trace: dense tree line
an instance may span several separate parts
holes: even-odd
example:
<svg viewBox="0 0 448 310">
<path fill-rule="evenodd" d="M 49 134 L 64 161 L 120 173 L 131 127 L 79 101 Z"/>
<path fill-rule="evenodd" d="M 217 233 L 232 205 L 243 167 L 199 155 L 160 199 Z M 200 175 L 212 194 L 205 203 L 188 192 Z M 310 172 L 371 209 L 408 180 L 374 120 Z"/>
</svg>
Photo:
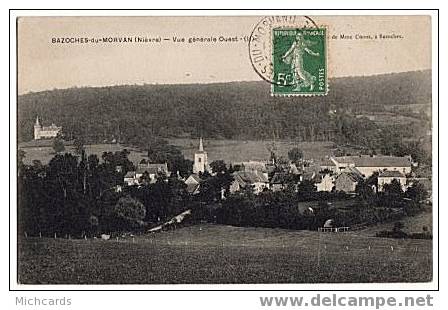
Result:
<svg viewBox="0 0 448 310">
<path fill-rule="evenodd" d="M 47 165 L 43 165 L 38 161 L 34 161 L 32 165 L 23 165 L 23 158 L 27 155 L 23 151 L 19 152 L 18 165 L 18 219 L 19 233 L 26 233 L 30 235 L 63 236 L 68 235 L 79 237 L 83 235 L 94 235 L 100 232 L 127 231 L 142 230 L 152 223 L 158 223 L 185 210 L 188 206 L 189 200 L 185 184 L 177 178 L 175 173 L 167 180 L 162 176 L 153 184 L 146 184 L 141 187 L 126 187 L 123 183 L 123 177 L 129 171 L 135 170 L 134 164 L 128 160 L 128 150 L 103 153 L 101 162 L 95 154 L 87 156 L 81 145 L 80 155 L 64 154 L 56 154 Z"/>
<path fill-rule="evenodd" d="M 416 131 L 424 127 L 421 123 L 391 126 L 353 117 L 352 111 L 375 106 L 422 103 L 428 104 L 431 100 L 430 72 L 426 71 L 368 77 L 340 78 L 330 80 L 331 90 L 326 97 L 306 97 L 274 98 L 270 96 L 269 85 L 264 82 L 242 82 L 200 85 L 161 85 L 121 86 L 94 88 L 77 88 L 39 92 L 20 96 L 18 105 L 19 121 L 18 131 L 19 140 L 24 141 L 32 139 L 33 126 L 36 115 L 40 115 L 43 120 L 63 126 L 67 139 L 81 135 L 88 142 L 110 141 L 115 140 L 132 145 L 146 147 L 155 136 L 160 137 L 203 136 L 209 138 L 254 139 L 291 139 L 297 141 L 333 141 L 337 143 L 352 143 L 371 149 L 379 149 L 390 135 L 405 138 L 414 138 L 421 133 Z M 414 126 L 416 130 L 408 131 L 409 126 Z"/>
<path fill-rule="evenodd" d="M 423 211 L 424 207 L 422 200 L 426 198 L 427 193 L 421 185 L 416 183 L 404 192 L 398 182 L 394 180 L 392 183 L 384 186 L 384 191 L 375 193 L 370 186 L 364 183 L 357 188 L 357 194 L 356 198 L 343 193 L 327 192 L 317 192 L 312 182 L 303 182 L 294 191 L 292 186 L 282 191 L 273 192 L 269 191 L 264 192 L 259 195 L 254 195 L 251 189 L 230 195 L 222 203 L 221 207 L 215 210 L 217 223 L 239 226 L 249 226 L 292 229 L 306 229 L 315 230 L 319 227 L 323 227 L 325 222 L 331 218 L 334 227 L 351 227 L 359 225 L 370 225 L 383 222 L 395 221 L 407 216 L 411 216 Z M 343 200 L 350 201 L 350 204 L 343 208 L 332 206 L 331 202 Z M 300 206 L 307 202 L 313 202 L 312 207 L 303 209 Z M 366 188 L 371 190 L 366 194 Z"/>
</svg>

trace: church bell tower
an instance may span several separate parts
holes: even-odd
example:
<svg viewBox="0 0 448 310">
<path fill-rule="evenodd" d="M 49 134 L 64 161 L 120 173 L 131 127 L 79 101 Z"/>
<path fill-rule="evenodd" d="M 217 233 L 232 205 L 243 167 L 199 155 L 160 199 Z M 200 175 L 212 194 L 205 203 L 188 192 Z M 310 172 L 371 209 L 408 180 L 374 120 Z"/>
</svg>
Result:
<svg viewBox="0 0 448 310">
<path fill-rule="evenodd" d="M 207 152 L 204 151 L 202 138 L 201 136 L 199 143 L 199 149 L 194 155 L 193 173 L 197 174 L 199 172 L 203 173 L 208 170 L 208 163 Z"/>
</svg>

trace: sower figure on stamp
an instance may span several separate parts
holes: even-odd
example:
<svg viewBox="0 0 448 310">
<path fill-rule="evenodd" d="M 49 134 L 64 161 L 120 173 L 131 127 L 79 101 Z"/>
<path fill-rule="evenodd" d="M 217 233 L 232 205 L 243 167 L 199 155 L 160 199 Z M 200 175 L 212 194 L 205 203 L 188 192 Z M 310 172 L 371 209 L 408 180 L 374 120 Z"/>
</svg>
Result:
<svg viewBox="0 0 448 310">
<path fill-rule="evenodd" d="M 294 72 L 294 83 L 296 86 L 294 90 L 299 90 L 303 87 L 309 87 L 311 92 L 314 88 L 314 84 L 317 78 L 304 69 L 303 57 L 305 52 L 313 56 L 319 56 L 319 53 L 313 51 L 308 48 L 316 43 L 305 39 L 304 39 L 301 33 L 297 33 L 295 39 L 295 40 L 287 52 L 282 56 L 282 60 L 286 63 L 291 65 Z"/>
</svg>

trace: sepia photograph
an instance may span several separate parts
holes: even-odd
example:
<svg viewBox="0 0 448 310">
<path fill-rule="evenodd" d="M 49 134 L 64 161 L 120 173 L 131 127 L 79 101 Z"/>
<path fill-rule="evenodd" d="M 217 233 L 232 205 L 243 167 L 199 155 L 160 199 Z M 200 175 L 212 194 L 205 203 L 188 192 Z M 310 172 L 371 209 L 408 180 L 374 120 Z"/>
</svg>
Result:
<svg viewBox="0 0 448 310">
<path fill-rule="evenodd" d="M 17 16 L 17 160 L 17 196 L 10 199 L 17 202 L 17 238 L 16 285 L 40 285 L 287 284 L 347 284 L 430 283 L 434 281 L 434 238 L 438 230 L 433 228 L 438 206 L 433 206 L 433 189 L 438 186 L 433 171 L 433 102 L 432 15 L 382 15 L 378 15 L 158 16 Z"/>
</svg>

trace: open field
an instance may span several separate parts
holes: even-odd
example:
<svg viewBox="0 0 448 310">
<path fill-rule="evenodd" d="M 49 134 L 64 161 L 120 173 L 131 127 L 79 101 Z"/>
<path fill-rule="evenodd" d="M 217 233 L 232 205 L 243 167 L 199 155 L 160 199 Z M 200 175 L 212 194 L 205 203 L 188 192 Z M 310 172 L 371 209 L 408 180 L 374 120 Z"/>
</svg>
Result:
<svg viewBox="0 0 448 310">
<path fill-rule="evenodd" d="M 291 231 L 278 229 L 248 228 L 203 224 L 157 234 L 137 236 L 134 243 L 131 238 L 115 240 L 77 240 L 38 238 L 22 239 L 19 243 L 19 282 L 25 284 L 111 284 L 208 283 L 318 283 L 361 282 L 421 282 L 430 281 L 432 277 L 432 240 L 399 240 L 367 237 L 354 233 L 336 234 L 305 231 Z"/>
<path fill-rule="evenodd" d="M 267 140 L 263 141 L 217 140 L 204 140 L 204 147 L 208 154 L 209 162 L 214 160 L 221 159 L 227 162 L 238 162 L 252 160 L 268 160 L 270 156 L 269 147 L 271 147 L 273 142 Z M 302 142 L 280 141 L 275 141 L 276 151 L 276 155 L 287 157 L 288 151 L 294 147 L 299 147 L 303 152 L 305 158 L 312 158 L 317 159 L 322 158 L 332 153 L 333 143 L 329 142 Z M 193 158 L 194 153 L 198 148 L 198 139 L 170 139 L 169 142 L 180 147 L 187 158 Z"/>
<path fill-rule="evenodd" d="M 227 140 L 205 140 L 204 145 L 205 149 L 208 153 L 209 162 L 220 159 L 230 162 L 238 162 L 252 160 L 268 160 L 270 155 L 268 148 L 272 143 L 272 141 L 249 141 Z M 333 143 L 327 142 L 303 142 L 299 143 L 280 141 L 275 142 L 277 150 L 277 154 L 282 156 L 287 157 L 287 152 L 292 148 L 297 146 L 303 151 L 306 158 L 312 158 L 319 159 L 331 154 Z M 146 157 L 146 153 L 138 150 L 131 147 L 118 144 L 97 144 L 85 146 L 87 154 L 96 154 L 100 159 L 103 152 L 110 151 L 114 152 L 127 148 L 131 153 L 129 158 L 132 162 L 137 163 L 142 159 Z M 24 160 L 24 164 L 31 164 L 33 160 L 40 160 L 43 164 L 47 164 L 54 155 L 53 147 L 49 146 L 32 146 L 23 147 L 19 144 L 19 148 L 24 150 L 26 153 Z M 170 143 L 179 147 L 182 151 L 186 158 L 193 160 L 194 153 L 198 148 L 198 139 L 169 139 Z M 67 146 L 65 151 L 70 152 L 74 150 L 72 146 Z M 32 145 L 30 143 L 22 145 Z"/>
</svg>

